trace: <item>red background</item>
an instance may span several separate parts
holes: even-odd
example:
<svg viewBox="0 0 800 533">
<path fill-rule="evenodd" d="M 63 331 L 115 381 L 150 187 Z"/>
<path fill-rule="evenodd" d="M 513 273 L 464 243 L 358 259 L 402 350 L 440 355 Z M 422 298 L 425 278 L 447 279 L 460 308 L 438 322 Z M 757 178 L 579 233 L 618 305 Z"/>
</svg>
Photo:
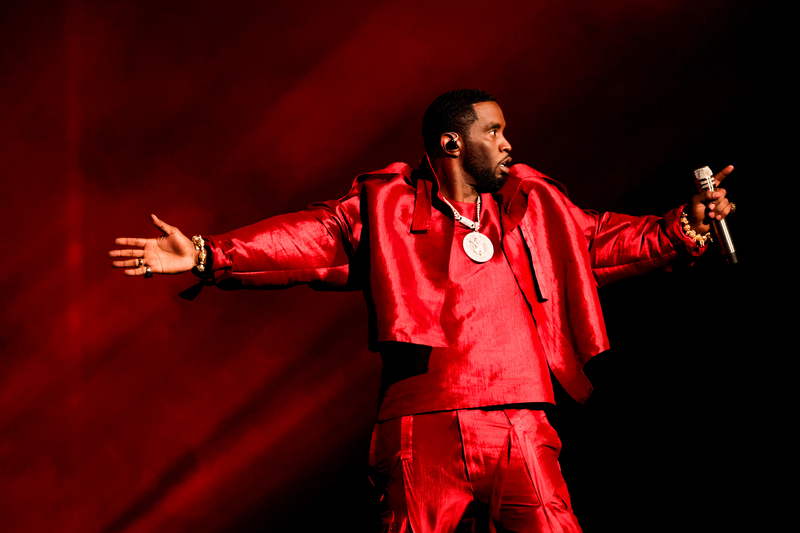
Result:
<svg viewBox="0 0 800 533">
<path fill-rule="evenodd" d="M 146 217 L 152 212 L 190 234 L 214 234 L 346 193 L 353 176 L 398 160 L 414 163 L 423 155 L 419 130 L 423 110 L 440 92 L 474 86 L 492 93 L 504 109 L 514 158 L 561 180 L 581 207 L 641 214 L 660 213 L 687 201 L 693 192 L 692 169 L 738 167 L 726 183 L 740 210 L 730 222 L 744 265 L 728 270 L 715 249 L 691 272 L 652 275 L 602 290 L 613 350 L 588 365 L 597 393 L 582 409 L 561 395 L 553 419 L 565 444 L 562 465 L 585 531 L 642 531 L 639 520 L 712 530 L 744 521 L 739 487 L 769 485 L 760 463 L 751 461 L 752 436 L 764 437 L 771 392 L 762 384 L 782 372 L 779 365 L 758 363 L 773 350 L 764 329 L 772 309 L 762 285 L 772 273 L 757 258 L 769 249 L 774 220 L 755 216 L 767 185 L 763 169 L 783 150 L 764 119 L 778 112 L 780 57 L 795 41 L 773 28 L 781 14 L 768 16 L 756 1 L 391 2 L 299 0 L 291 3 L 191 1 L 5 2 L 0 9 L 0 170 L 3 179 L 2 330 L 0 369 L 0 527 L 3 531 L 124 532 L 277 531 L 298 528 L 360 531 L 369 529 L 371 508 L 365 468 L 370 428 L 377 406 L 379 359 L 366 350 L 366 313 L 360 294 L 316 293 L 306 288 L 229 293 L 207 288 L 193 303 L 177 298 L 192 278 L 126 279 L 104 257 L 117 236 L 157 236 Z"/>
</svg>

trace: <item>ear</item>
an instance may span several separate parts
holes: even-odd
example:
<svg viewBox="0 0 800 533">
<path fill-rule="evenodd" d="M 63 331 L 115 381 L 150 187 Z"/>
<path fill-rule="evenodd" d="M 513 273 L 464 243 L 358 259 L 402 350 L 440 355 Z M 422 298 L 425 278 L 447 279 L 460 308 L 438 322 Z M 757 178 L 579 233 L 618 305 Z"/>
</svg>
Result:
<svg viewBox="0 0 800 533">
<path fill-rule="evenodd" d="M 440 146 L 443 151 L 449 155 L 454 156 L 454 157 L 458 156 L 460 151 L 459 134 L 451 132 L 442 134 L 440 138 Z"/>
</svg>

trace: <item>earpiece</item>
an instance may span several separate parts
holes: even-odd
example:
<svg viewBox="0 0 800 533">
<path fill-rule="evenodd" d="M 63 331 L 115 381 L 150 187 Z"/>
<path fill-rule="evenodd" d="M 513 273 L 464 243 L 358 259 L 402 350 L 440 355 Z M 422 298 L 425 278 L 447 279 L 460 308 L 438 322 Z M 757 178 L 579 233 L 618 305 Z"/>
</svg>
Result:
<svg viewBox="0 0 800 533">
<path fill-rule="evenodd" d="M 446 150 L 454 151 L 459 149 L 458 144 L 456 141 L 458 137 L 458 134 L 453 133 L 454 138 L 453 136 L 445 145 Z"/>
</svg>

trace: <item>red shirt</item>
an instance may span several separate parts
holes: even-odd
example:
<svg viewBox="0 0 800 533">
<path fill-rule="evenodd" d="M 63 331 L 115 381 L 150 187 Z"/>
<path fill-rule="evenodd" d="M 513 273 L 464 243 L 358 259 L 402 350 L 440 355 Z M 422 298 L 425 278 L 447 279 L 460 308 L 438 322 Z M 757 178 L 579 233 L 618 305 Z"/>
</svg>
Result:
<svg viewBox="0 0 800 533">
<path fill-rule="evenodd" d="M 454 409 L 536 402 L 554 402 L 547 361 L 539 341 L 533 316 L 502 251 L 500 213 L 496 203 L 490 194 L 482 194 L 480 232 L 491 239 L 494 249 L 494 256 L 485 263 L 474 262 L 466 254 L 462 245 L 463 237 L 473 231 L 438 210 L 432 210 L 432 226 L 441 228 L 450 241 L 449 259 L 444 274 L 449 280 L 440 319 L 448 345 L 427 350 L 407 345 L 396 345 L 382 352 L 385 368 L 383 379 L 395 383 L 385 383 L 378 419 L 384 420 L 415 413 Z M 463 216 L 474 221 L 476 204 L 451 202 Z M 404 361 L 416 357 L 414 367 L 403 374 L 398 358 Z"/>
</svg>

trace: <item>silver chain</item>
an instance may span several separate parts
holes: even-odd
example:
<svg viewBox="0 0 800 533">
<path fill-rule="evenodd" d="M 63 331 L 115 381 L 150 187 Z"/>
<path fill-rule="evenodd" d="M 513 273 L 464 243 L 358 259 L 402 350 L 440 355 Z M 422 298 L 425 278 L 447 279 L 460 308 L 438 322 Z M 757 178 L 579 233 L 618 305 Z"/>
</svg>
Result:
<svg viewBox="0 0 800 533">
<path fill-rule="evenodd" d="M 479 231 L 480 226 L 479 222 L 480 218 L 481 202 L 481 198 L 478 194 L 476 205 L 476 213 L 474 222 L 461 215 L 451 203 L 443 196 L 442 197 L 446 204 L 450 207 L 453 212 L 455 220 L 459 222 L 466 227 L 475 231 Z"/>
</svg>

